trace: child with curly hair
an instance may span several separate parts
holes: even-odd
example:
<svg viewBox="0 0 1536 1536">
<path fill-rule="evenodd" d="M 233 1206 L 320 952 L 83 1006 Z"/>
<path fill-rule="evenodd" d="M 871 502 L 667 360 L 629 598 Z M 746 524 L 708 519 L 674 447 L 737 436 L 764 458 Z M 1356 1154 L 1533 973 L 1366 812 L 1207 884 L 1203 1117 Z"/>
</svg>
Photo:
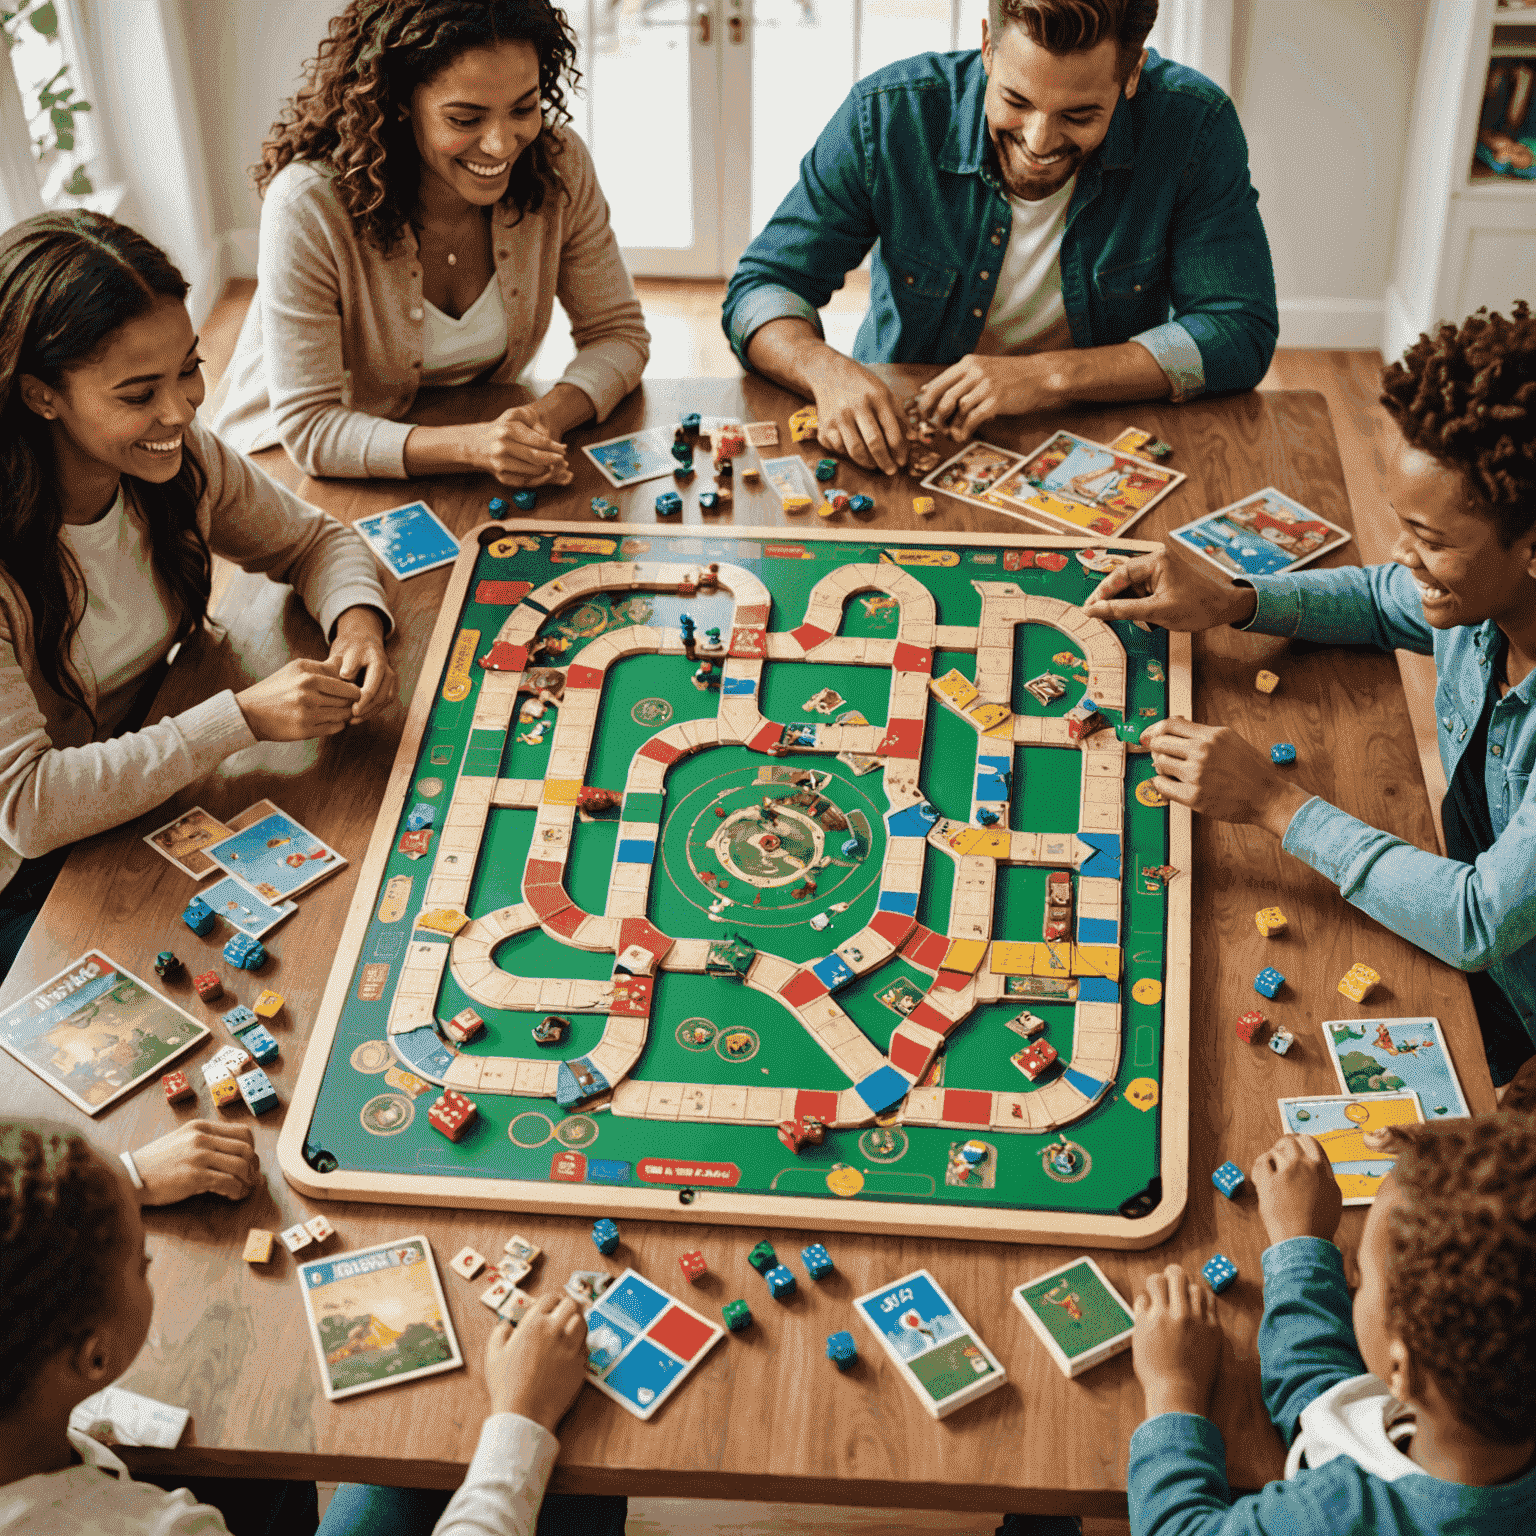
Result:
<svg viewBox="0 0 1536 1536">
<path fill-rule="evenodd" d="M 1330 644 L 1368 644 L 1435 656 L 1438 745 L 1449 788 L 1443 804 L 1446 856 L 1425 852 L 1300 788 L 1233 729 L 1175 718 L 1152 724 L 1143 735 L 1157 769 L 1156 788 L 1168 798 L 1223 821 L 1260 826 L 1280 839 L 1283 850 L 1325 875 L 1348 901 L 1400 935 L 1468 975 L 1493 1082 L 1502 1087 L 1536 1050 L 1536 794 L 1536 359 L 1536 319 L 1521 301 L 1508 317 L 1484 312 L 1423 337 L 1385 372 L 1383 403 L 1402 430 L 1388 469 L 1387 489 L 1401 529 L 1391 564 L 1223 580 L 1167 552 L 1139 557 L 1108 575 L 1084 608 L 1095 617 L 1139 620 L 1182 631 L 1231 626 Z"/>
<path fill-rule="evenodd" d="M 1506 1112 L 1414 1128 L 1398 1140 L 1399 1155 L 1367 1218 L 1358 1253 L 1359 1284 L 1351 1304 L 1342 1254 L 1332 1243 L 1342 1209 L 1340 1190 L 1317 1140 L 1288 1135 L 1257 1160 L 1252 1177 L 1271 1246 L 1264 1252 L 1264 1314 L 1258 1338 L 1264 1395 L 1271 1416 L 1290 1446 L 1285 1479 L 1235 1502 L 1226 1480 L 1223 1439 L 1207 1417 L 1222 1346 L 1215 1297 L 1172 1264 L 1136 1300 L 1133 1357 L 1149 1415 L 1132 1437 L 1128 1474 L 1130 1517 L 1136 1536 L 1334 1536 L 1369 1531 L 1384 1536 L 1499 1536 L 1536 1529 L 1536 1317 L 1530 1292 L 1536 1269 L 1536 1121 Z"/>
</svg>

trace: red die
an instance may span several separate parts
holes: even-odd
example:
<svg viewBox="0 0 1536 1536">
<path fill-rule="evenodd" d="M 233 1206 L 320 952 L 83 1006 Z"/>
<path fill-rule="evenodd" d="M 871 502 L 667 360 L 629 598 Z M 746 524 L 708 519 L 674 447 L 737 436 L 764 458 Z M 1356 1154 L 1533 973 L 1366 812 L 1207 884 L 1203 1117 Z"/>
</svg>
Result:
<svg viewBox="0 0 1536 1536">
<path fill-rule="evenodd" d="M 687 1279 L 691 1282 L 697 1282 L 707 1271 L 707 1264 L 701 1252 L 696 1250 L 687 1252 L 680 1256 L 679 1264 Z"/>
<path fill-rule="evenodd" d="M 211 1003 L 223 996 L 223 988 L 218 974 L 214 970 L 193 976 L 193 985 L 199 996 L 205 1002 Z"/>
<path fill-rule="evenodd" d="M 167 1102 L 173 1104 L 195 1098 L 195 1093 L 183 1071 L 174 1070 L 163 1075 L 161 1079 Z"/>
<path fill-rule="evenodd" d="M 457 1142 L 478 1115 L 477 1106 L 465 1096 L 451 1089 L 445 1089 L 440 1098 L 432 1104 L 428 1111 L 428 1122 L 451 1141 Z"/>
<path fill-rule="evenodd" d="M 1057 1050 L 1048 1042 L 1043 1040 L 1037 1040 L 1014 1054 L 1009 1060 L 1031 1081 L 1036 1081 L 1058 1058 Z"/>
<path fill-rule="evenodd" d="M 787 1120 L 778 1124 L 777 1131 L 778 1138 L 785 1147 L 795 1154 L 799 1154 L 808 1137 L 802 1127 L 793 1120 Z"/>
<path fill-rule="evenodd" d="M 1266 1017 L 1256 1009 L 1241 1013 L 1236 1022 L 1235 1031 L 1239 1039 L 1246 1043 L 1253 1043 L 1267 1022 Z"/>
</svg>

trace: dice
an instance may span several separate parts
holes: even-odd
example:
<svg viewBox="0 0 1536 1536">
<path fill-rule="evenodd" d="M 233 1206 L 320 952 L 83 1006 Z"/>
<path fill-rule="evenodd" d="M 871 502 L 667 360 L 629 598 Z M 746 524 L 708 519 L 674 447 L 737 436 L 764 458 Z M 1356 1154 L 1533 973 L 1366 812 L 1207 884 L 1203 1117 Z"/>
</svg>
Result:
<svg viewBox="0 0 1536 1536">
<path fill-rule="evenodd" d="M 1010 1056 L 1010 1061 L 1032 1082 L 1036 1081 L 1058 1060 L 1058 1052 L 1047 1040 L 1038 1039 Z"/>
<path fill-rule="evenodd" d="M 478 1116 L 477 1106 L 468 1097 L 450 1089 L 445 1089 L 441 1096 L 430 1106 L 427 1117 L 430 1125 L 455 1144 L 461 1140 L 465 1132 Z"/>
<path fill-rule="evenodd" d="M 1277 765 L 1288 765 L 1296 762 L 1297 752 L 1293 744 L 1285 742 L 1280 742 L 1272 745 L 1270 752 L 1272 762 Z"/>
<path fill-rule="evenodd" d="M 263 1024 L 257 1023 L 240 1035 L 241 1042 L 258 1065 L 266 1065 L 277 1058 L 279 1054 L 278 1042 Z"/>
<path fill-rule="evenodd" d="M 833 1362 L 840 1371 L 846 1371 L 857 1361 L 858 1355 L 856 1344 L 850 1332 L 841 1330 L 828 1335 L 826 1346 L 827 1358 Z"/>
<path fill-rule="evenodd" d="M 936 506 L 934 498 L 926 496 L 913 498 L 912 509 L 916 515 L 925 517 L 933 514 Z"/>
<path fill-rule="evenodd" d="M 1229 1199 L 1234 1199 L 1245 1181 L 1244 1175 L 1235 1163 L 1228 1160 L 1213 1171 L 1212 1182 L 1219 1191 Z"/>
<path fill-rule="evenodd" d="M 282 1241 L 291 1253 L 298 1253 L 313 1242 L 312 1236 L 303 1224 L 299 1223 L 283 1231 L 280 1235 Z"/>
<path fill-rule="evenodd" d="M 239 969 L 254 971 L 259 970 L 266 962 L 267 952 L 259 940 L 245 933 L 238 933 L 224 945 L 223 956 L 226 962 Z"/>
<path fill-rule="evenodd" d="M 223 1022 L 229 1031 L 236 1034 L 240 1031 L 258 1022 L 257 1015 L 250 1009 L 242 1005 L 238 1005 L 223 1015 Z"/>
<path fill-rule="evenodd" d="M 682 508 L 681 498 L 675 491 L 667 491 L 657 497 L 654 504 L 655 513 L 659 517 L 664 517 L 680 515 Z"/>
<path fill-rule="evenodd" d="M 833 1272 L 835 1266 L 826 1248 L 820 1242 L 802 1248 L 802 1260 L 807 1271 L 813 1279 L 820 1280 Z"/>
<path fill-rule="evenodd" d="M 206 1003 L 212 1003 L 218 1000 L 223 994 L 222 984 L 217 973 L 213 970 L 193 976 L 193 986 L 201 999 Z"/>
<path fill-rule="evenodd" d="M 1234 1029 L 1239 1039 L 1248 1044 L 1252 1044 L 1267 1024 L 1266 1016 L 1257 1010 L 1249 1010 L 1239 1015 Z"/>
<path fill-rule="evenodd" d="M 154 962 L 154 968 L 156 973 L 161 979 L 170 980 L 179 976 L 183 970 L 183 962 L 172 952 L 168 950 L 158 953 Z"/>
<path fill-rule="evenodd" d="M 1282 1056 L 1286 1055 L 1295 1042 L 1295 1037 L 1290 1031 L 1278 1027 L 1271 1035 L 1267 1043 L 1270 1050 L 1276 1054 Z"/>
<path fill-rule="evenodd" d="M 704 511 L 714 511 L 719 505 L 719 493 L 715 490 L 705 490 L 700 492 L 698 499 L 700 509 Z"/>
<path fill-rule="evenodd" d="M 236 1085 L 248 1108 L 253 1115 L 259 1115 L 277 1107 L 279 1100 L 275 1090 L 265 1071 L 258 1067 L 253 1067 L 250 1071 L 239 1076 L 236 1080 Z"/>
<path fill-rule="evenodd" d="M 838 468 L 837 460 L 833 458 L 821 458 L 815 467 L 815 477 L 818 481 L 825 482 L 832 480 L 836 476 Z"/>
<path fill-rule="evenodd" d="M 283 995 L 271 989 L 264 989 L 251 1006 L 255 1014 L 263 1020 L 271 1020 L 282 1010 L 285 1000 Z"/>
<path fill-rule="evenodd" d="M 513 504 L 521 511 L 530 511 L 535 508 L 537 501 L 537 493 L 531 489 L 520 489 L 513 492 L 511 499 Z"/>
<path fill-rule="evenodd" d="M 683 1253 L 679 1259 L 679 1266 L 690 1283 L 696 1283 L 707 1271 L 707 1264 L 701 1252 L 696 1250 Z"/>
<path fill-rule="evenodd" d="M 187 905 L 182 914 L 182 920 L 197 936 L 205 936 L 212 931 L 217 920 L 212 908 L 195 896 Z"/>
<path fill-rule="evenodd" d="M 1217 1253 L 1202 1266 L 1201 1273 L 1213 1292 L 1220 1294 L 1234 1282 L 1238 1274 L 1237 1266 L 1224 1255 Z"/>
<path fill-rule="evenodd" d="M 1381 980 L 1381 975 L 1367 964 L 1356 962 L 1337 985 L 1338 992 L 1356 1003 L 1363 1003 Z"/>
<path fill-rule="evenodd" d="M 222 1108 L 240 1099 L 240 1092 L 236 1080 L 232 1077 L 226 1076 L 215 1080 L 209 1085 L 211 1097 L 215 1107 Z"/>
<path fill-rule="evenodd" d="M 313 1241 L 318 1244 L 322 1243 L 335 1234 L 335 1229 L 329 1219 L 322 1214 L 318 1214 L 303 1223 L 305 1229 L 310 1235 Z"/>
<path fill-rule="evenodd" d="M 1266 939 L 1286 930 L 1289 921 L 1279 907 L 1268 907 L 1255 913 L 1255 923 L 1258 930 Z"/>
<path fill-rule="evenodd" d="M 1279 676 L 1271 671 L 1261 669 L 1256 675 L 1254 685 L 1257 691 L 1266 694 L 1273 694 L 1280 682 Z"/>
<path fill-rule="evenodd" d="M 795 1293 L 798 1286 L 793 1272 L 785 1265 L 777 1264 L 763 1274 L 771 1295 L 777 1300 L 783 1301 Z"/>
<path fill-rule="evenodd" d="M 850 497 L 848 504 L 848 511 L 854 514 L 862 514 L 874 510 L 876 503 L 870 496 L 861 493 Z"/>
<path fill-rule="evenodd" d="M 270 1261 L 277 1235 L 268 1230 L 249 1228 L 242 1255 L 244 1262 L 255 1264 L 264 1264 Z"/>
<path fill-rule="evenodd" d="M 497 517 L 506 511 L 508 504 L 506 500 L 499 496 L 494 496 L 487 502 L 488 512 L 492 518 Z"/>
<path fill-rule="evenodd" d="M 777 1125 L 777 1136 L 781 1143 L 791 1152 L 798 1155 L 806 1143 L 807 1139 L 801 1126 L 793 1120 L 786 1120 Z"/>
<path fill-rule="evenodd" d="M 464 1044 L 474 1039 L 485 1027 L 484 1019 L 472 1008 L 467 1006 L 441 1025 L 443 1033 L 456 1043 Z"/>
<path fill-rule="evenodd" d="M 737 1299 L 725 1304 L 722 1309 L 722 1317 L 728 1329 L 732 1332 L 739 1332 L 751 1325 L 752 1315 L 748 1305 L 743 1299 Z"/>
<path fill-rule="evenodd" d="M 1285 978 L 1276 968 L 1267 966 L 1259 972 L 1254 981 L 1255 990 L 1268 998 L 1273 999 L 1285 982 Z"/>
<path fill-rule="evenodd" d="M 457 1253 L 450 1261 L 449 1267 L 466 1280 L 473 1280 L 485 1266 L 486 1260 L 475 1248 L 466 1246 Z"/>
<path fill-rule="evenodd" d="M 599 1252 L 606 1256 L 611 1254 L 619 1247 L 620 1233 L 617 1224 L 607 1217 L 595 1221 L 591 1230 L 592 1241 Z"/>
<path fill-rule="evenodd" d="M 748 1255 L 748 1262 L 760 1273 L 764 1273 L 776 1266 L 778 1262 L 775 1249 L 764 1239 L 754 1246 Z"/>
<path fill-rule="evenodd" d="M 195 1092 L 183 1071 L 175 1070 L 162 1075 L 161 1080 L 167 1103 L 173 1104 L 195 1099 Z"/>
</svg>

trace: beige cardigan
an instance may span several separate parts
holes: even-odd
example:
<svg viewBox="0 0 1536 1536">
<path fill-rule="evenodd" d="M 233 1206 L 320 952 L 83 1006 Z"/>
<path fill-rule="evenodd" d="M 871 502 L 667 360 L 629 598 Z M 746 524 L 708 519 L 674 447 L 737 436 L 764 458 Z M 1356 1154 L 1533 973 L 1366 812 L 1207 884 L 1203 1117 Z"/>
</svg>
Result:
<svg viewBox="0 0 1536 1536">
<path fill-rule="evenodd" d="M 293 161 L 268 186 L 261 215 L 257 289 L 229 367 L 211 403 L 211 421 L 231 445 L 249 453 L 282 442 L 298 466 L 310 475 L 403 478 L 408 413 L 421 383 L 425 305 L 417 238 L 409 227 L 388 258 L 358 237 L 332 186 L 331 167 Z M 638 383 L 649 355 L 649 337 L 586 146 L 573 133 L 562 133 L 563 151 L 553 160 L 564 186 L 550 189 L 539 211 L 522 215 L 499 204 L 492 211 L 492 249 L 508 323 L 509 350 L 488 381 L 512 383 L 529 363 L 548 329 L 556 296 L 567 313 L 577 351 L 561 379 L 588 395 L 601 422 Z"/>
<path fill-rule="evenodd" d="M 86 713 L 48 686 L 37 665 L 29 606 L 0 564 L 0 888 L 9 883 L 21 862 L 134 819 L 208 772 L 231 753 L 256 744 L 232 691 L 224 690 L 183 712 L 131 733 L 96 742 Z M 359 604 L 376 608 L 391 622 L 373 556 L 359 536 L 320 510 L 296 498 L 195 420 L 185 433 L 207 472 L 208 488 L 197 510 L 198 523 L 213 552 L 251 571 L 292 585 L 327 636 L 343 611 Z M 97 698 L 92 677 L 77 651 L 77 667 L 91 702 L 109 708 L 142 684 L 142 675 L 109 698 Z M 126 511 L 139 518 L 130 496 Z"/>
</svg>

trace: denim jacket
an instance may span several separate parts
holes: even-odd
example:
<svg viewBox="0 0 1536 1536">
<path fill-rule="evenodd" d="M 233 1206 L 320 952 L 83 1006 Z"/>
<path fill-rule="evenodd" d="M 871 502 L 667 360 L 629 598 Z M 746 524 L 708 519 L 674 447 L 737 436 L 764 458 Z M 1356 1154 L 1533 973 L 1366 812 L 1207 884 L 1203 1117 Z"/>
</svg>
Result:
<svg viewBox="0 0 1536 1536">
<path fill-rule="evenodd" d="M 741 258 L 727 291 L 722 321 L 741 361 L 752 333 L 771 320 L 794 316 L 820 326 L 817 312 L 876 242 L 869 309 L 852 352 L 862 363 L 951 363 L 972 352 L 985 326 L 1011 228 L 1012 210 L 996 171 L 984 110 L 986 78 L 979 51 L 920 55 L 879 71 L 857 84 L 802 162 L 800 180 Z M 1256 386 L 1270 363 L 1278 331 L 1273 268 L 1249 173 L 1246 141 L 1230 99 L 1204 76 L 1150 52 L 1135 96 L 1117 102 L 1105 140 L 1079 170 L 1059 254 L 1063 297 L 1075 347 L 1090 348 L 1136 340 L 1150 351 L 1172 382 L 1174 399 Z"/>
<path fill-rule="evenodd" d="M 1314 797 L 1298 810 L 1284 836 L 1283 847 L 1334 882 L 1346 900 L 1439 959 L 1465 971 L 1488 970 L 1536 1040 L 1536 797 L 1529 792 L 1536 752 L 1536 677 L 1534 672 L 1494 703 L 1483 775 L 1496 844 L 1470 865 L 1422 851 Z M 1257 591 L 1257 609 L 1248 629 L 1327 643 L 1362 643 L 1434 656 L 1437 670 L 1436 713 L 1440 757 L 1450 783 L 1487 700 L 1502 639 L 1494 623 L 1436 631 L 1425 621 L 1414 580 L 1405 567 L 1393 564 L 1244 579 Z"/>
</svg>

